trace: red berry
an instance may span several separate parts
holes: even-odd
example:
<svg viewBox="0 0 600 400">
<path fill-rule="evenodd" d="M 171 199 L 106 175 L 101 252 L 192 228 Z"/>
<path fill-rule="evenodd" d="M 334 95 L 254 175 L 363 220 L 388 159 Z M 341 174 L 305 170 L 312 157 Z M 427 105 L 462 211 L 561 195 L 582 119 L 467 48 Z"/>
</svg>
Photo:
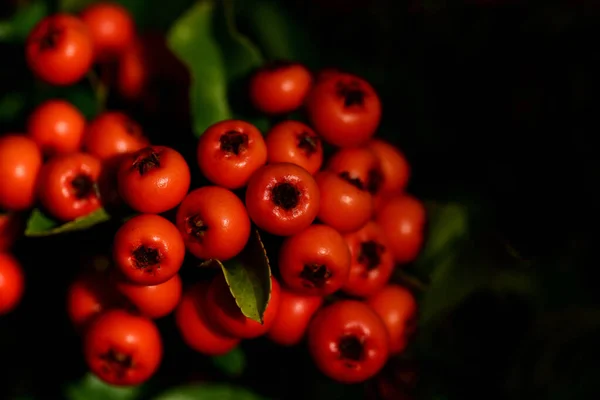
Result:
<svg viewBox="0 0 600 400">
<path fill-rule="evenodd" d="M 346 293 L 356 296 L 365 297 L 373 294 L 385 286 L 392 274 L 394 266 L 393 251 L 382 229 L 377 223 L 370 221 L 358 231 L 344 235 L 344 237 L 350 250 L 352 263 L 351 263 L 349 276 L 343 288 Z"/>
<path fill-rule="evenodd" d="M 236 120 L 226 120 L 211 125 L 199 139 L 197 149 L 197 161 L 201 172 L 208 180 L 217 185 L 232 189 L 242 188 L 246 184 L 253 173 L 267 161 L 267 149 L 261 132 L 253 125 L 244 121 Z"/>
<path fill-rule="evenodd" d="M 368 299 L 367 303 L 382 319 L 387 329 L 390 339 L 390 354 L 399 353 L 405 349 L 409 336 L 414 332 L 417 309 L 417 304 L 415 298 L 409 290 L 401 286 L 392 284 L 385 287 Z"/>
<path fill-rule="evenodd" d="M 0 137 L 0 210 L 13 211 L 23 211 L 33 206 L 36 198 L 36 185 L 39 171 L 42 165 L 42 155 L 39 148 L 34 141 L 22 135 L 10 134 Z"/>
<path fill-rule="evenodd" d="M 252 77 L 250 83 L 250 98 L 254 106 L 261 112 L 274 115 L 287 113 L 295 110 L 302 105 L 312 85 L 312 77 L 309 70 L 300 63 L 287 61 L 276 61 L 267 64 L 256 72 Z"/>
<path fill-rule="evenodd" d="M 150 146 L 137 151 L 124 157 L 120 164 L 117 176 L 119 193 L 121 197 L 130 207 L 139 212 L 146 213 L 161 213 L 174 208 L 184 199 L 190 186 L 191 178 L 189 168 L 183 156 L 174 149 L 163 146 Z"/>
<path fill-rule="evenodd" d="M 267 157 L 270 164 L 285 162 L 296 164 L 306 169 L 309 173 L 314 174 L 320 169 L 323 159 L 323 150 L 321 140 L 313 130 L 307 125 L 297 121 L 288 120 L 279 123 L 271 128 L 265 138 L 267 149 Z"/>
<path fill-rule="evenodd" d="M 366 304 L 355 300 L 342 300 L 318 310 L 309 326 L 308 335 L 308 348 L 317 368 L 330 378 L 343 383 L 355 383 L 362 382 L 372 377 L 383 368 L 388 358 L 389 353 L 388 334 L 384 324 L 379 316 Z"/>
<path fill-rule="evenodd" d="M 320 171 L 315 177 L 320 193 L 320 206 L 318 216 L 319 220 L 343 233 L 356 231 L 366 224 L 373 215 L 374 209 L 373 198 L 369 192 L 363 189 L 361 185 L 356 185 L 352 180 L 330 171 Z"/>
<path fill-rule="evenodd" d="M 99 209 L 101 204 L 97 186 L 97 182 L 101 171 L 101 162 L 96 158 L 86 153 L 72 153 L 55 157 L 48 161 L 40 170 L 38 182 L 38 196 L 43 207 L 55 218 L 62 221 L 70 221 L 87 215 Z"/>
<path fill-rule="evenodd" d="M 308 296 L 297 294 L 284 288 L 281 288 L 279 309 L 274 321 L 266 336 L 272 341 L 283 346 L 293 346 L 299 343 L 305 335 L 309 323 L 314 314 L 321 306 L 323 302 L 323 298 L 319 296 Z"/>
<path fill-rule="evenodd" d="M 190 347 L 200 353 L 211 356 L 216 356 L 225 354 L 232 350 L 240 343 L 240 339 L 226 336 L 213 327 L 207 317 L 206 312 L 207 303 L 206 298 L 206 294 L 208 287 L 207 283 L 202 282 L 191 287 L 184 293 L 181 301 L 175 312 L 175 319 L 177 327 L 185 343 Z"/>
<path fill-rule="evenodd" d="M 135 25 L 133 19 L 128 10 L 118 4 L 105 2 L 100 2 L 86 7 L 81 13 L 81 19 L 88 27 L 93 42 L 96 59 L 102 61 L 114 59 L 122 55 L 135 38 Z"/>
<path fill-rule="evenodd" d="M 381 180 L 379 192 L 386 194 L 398 193 L 404 191 L 409 181 L 411 171 L 410 166 L 403 153 L 388 142 L 380 139 L 373 139 L 368 143 L 368 147 L 375 155 L 379 162 L 379 170 L 381 174 Z"/>
<path fill-rule="evenodd" d="M 21 301 L 24 293 L 25 278 L 22 266 L 16 258 L 10 254 L 6 253 L 0 253 L 0 316 L 8 313 L 15 309 Z"/>
<path fill-rule="evenodd" d="M 315 224 L 296 234 L 285 239 L 280 249 L 279 256 L 279 268 L 282 280 L 289 288 L 298 293 L 306 295 L 315 295 L 324 296 L 333 293 L 342 288 L 348 279 L 351 257 L 347 244 L 341 234 L 330 226 Z"/>
<path fill-rule="evenodd" d="M 195 256 L 202 259 L 210 259 L 227 260 L 236 256 L 243 250 L 250 236 L 250 220 L 243 202 L 230 190 L 216 186 L 205 186 L 189 193 L 178 208 L 176 219 L 178 228 L 184 240 L 187 249 Z"/>
<path fill-rule="evenodd" d="M 248 339 L 255 338 L 264 335 L 270 328 L 277 314 L 280 298 L 280 288 L 278 283 L 273 277 L 271 278 L 272 288 L 269 301 L 263 316 L 263 324 L 257 322 L 243 315 L 234 298 L 223 275 L 217 275 L 211 283 L 207 291 L 206 298 L 206 310 L 207 316 L 211 324 L 219 331 L 226 335 L 239 338 Z"/>
<path fill-rule="evenodd" d="M 86 121 L 83 115 L 77 108 L 67 101 L 57 99 L 53 99 L 40 104 L 30 115 L 28 121 L 28 134 L 39 146 L 44 154 L 51 156 L 59 154 L 64 154 L 76 152 L 80 150 L 82 143 L 86 125 Z"/>
<path fill-rule="evenodd" d="M 150 214 L 143 214 L 134 217 L 125 222 L 115 234 L 113 248 L 113 256 L 116 266 L 121 274 L 132 283 L 143 285 L 157 285 L 165 282 L 174 276 L 179 270 L 183 262 L 185 254 L 185 246 L 177 227 L 168 220 L 158 215 Z"/>
<path fill-rule="evenodd" d="M 165 282 L 155 285 L 144 286 L 121 280 L 116 282 L 116 288 L 142 315 L 154 319 L 163 317 L 171 313 L 177 306 L 181 298 L 182 286 L 181 279 L 177 273 Z"/>
<path fill-rule="evenodd" d="M 86 25 L 77 17 L 62 13 L 58 13 L 43 18 L 31 31 L 26 42 L 26 57 L 29 66 L 36 76 L 51 84 L 65 86 L 73 84 L 82 79 L 89 70 L 93 61 L 93 47 L 92 38 Z"/>
<path fill-rule="evenodd" d="M 397 263 L 406 263 L 414 261 L 418 255 L 423 245 L 424 237 L 424 230 L 426 219 L 426 211 L 424 206 L 421 201 L 410 195 L 405 194 L 395 196 L 386 201 L 382 207 L 377 210 L 377 221 L 382 228 Z"/>
<path fill-rule="evenodd" d="M 84 337 L 84 356 L 90 370 L 102 380 L 110 385 L 127 386 L 138 385 L 148 380 L 157 370 L 162 359 L 163 347 L 159 331 L 153 321 L 145 317 L 134 315 L 122 310 L 111 310 L 102 314 L 91 324 Z"/>
<path fill-rule="evenodd" d="M 250 179 L 246 190 L 245 201 L 249 216 L 257 226 L 274 235 L 287 236 L 297 233 L 307 228 L 315 219 L 319 209 L 319 189 L 312 175 L 302 167 L 289 163 L 279 163 L 264 166 L 257 170 Z"/>
<path fill-rule="evenodd" d="M 366 144 L 378 128 L 381 117 L 381 103 L 379 97 L 372 86 L 362 78 L 345 73 L 327 75 L 317 82 L 306 99 L 306 110 L 312 126 L 330 144 L 341 147 L 354 147 Z"/>
<path fill-rule="evenodd" d="M 84 330 L 98 315 L 107 310 L 115 307 L 121 304 L 121 299 L 115 289 L 104 274 L 99 272 L 89 272 L 79 276 L 72 282 L 67 291 L 67 312 L 70 319 L 74 326 L 80 330 Z"/>
</svg>

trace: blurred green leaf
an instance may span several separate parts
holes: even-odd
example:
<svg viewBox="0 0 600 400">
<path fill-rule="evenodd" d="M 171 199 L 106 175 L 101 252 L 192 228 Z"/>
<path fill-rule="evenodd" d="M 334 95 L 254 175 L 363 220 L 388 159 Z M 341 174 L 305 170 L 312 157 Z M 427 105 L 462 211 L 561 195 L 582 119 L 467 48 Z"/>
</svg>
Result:
<svg viewBox="0 0 600 400">
<path fill-rule="evenodd" d="M 0 21 L 0 41 L 15 42 L 24 42 L 32 28 L 48 13 L 47 1 L 38 0 L 27 3 L 25 6 L 19 7 L 9 20 Z"/>
<path fill-rule="evenodd" d="M 168 33 L 167 41 L 170 48 L 190 70 L 192 81 L 190 92 L 191 105 L 195 135 L 199 137 L 210 125 L 218 121 L 231 118 L 232 114 L 227 98 L 227 80 L 224 68 L 224 63 L 219 46 L 212 34 L 215 6 L 212 1 L 204 1 L 196 4 L 177 21 Z"/>
<path fill-rule="evenodd" d="M 88 373 L 79 381 L 69 384 L 65 389 L 65 395 L 67 400 L 104 400 L 108 399 L 113 400 L 134 400 L 140 398 L 142 386 L 130 387 L 118 387 L 105 383 L 91 373 Z"/>
<path fill-rule="evenodd" d="M 262 55 L 257 47 L 237 30 L 234 18 L 233 3 L 229 1 L 220 2 L 204 1 L 196 4 L 177 21 L 168 33 L 168 44 L 173 53 L 180 58 L 190 71 L 192 78 L 190 95 L 195 135 L 199 136 L 211 125 L 221 120 L 233 118 L 236 113 L 230 101 L 232 84 L 240 84 L 252 71 L 263 63 Z"/>
<path fill-rule="evenodd" d="M 238 376 L 242 374 L 246 366 L 246 359 L 245 354 L 240 347 L 237 347 L 225 355 L 212 357 L 212 361 L 215 366 L 224 373 L 228 375 L 233 377 Z"/>
<path fill-rule="evenodd" d="M 262 323 L 264 312 L 270 299 L 271 289 L 271 272 L 268 258 L 260 237 L 258 231 L 254 231 L 244 251 L 237 257 L 224 263 L 217 260 L 212 260 L 220 265 L 228 285 L 237 305 L 245 316 L 253 320 Z"/>
<path fill-rule="evenodd" d="M 38 209 L 33 210 L 28 220 L 25 232 L 25 236 L 32 237 L 48 236 L 67 232 L 84 230 L 101 223 L 108 221 L 111 216 L 102 208 L 86 216 L 78 218 L 73 221 L 62 224 L 48 216 Z"/>
<path fill-rule="evenodd" d="M 91 119 L 95 117 L 100 110 L 100 105 L 93 90 L 88 82 L 82 82 L 74 86 L 64 87 L 56 87 L 43 84 L 40 84 L 37 89 L 33 100 L 34 106 L 44 101 L 55 98 L 62 99 L 70 102 L 80 110 L 87 119 Z"/>
<path fill-rule="evenodd" d="M 26 99 L 24 93 L 16 92 L 12 92 L 4 94 L 0 98 L 0 123 L 5 123 L 10 121 L 17 117 L 23 110 L 26 106 Z"/>
<path fill-rule="evenodd" d="M 415 263 L 414 268 L 421 273 L 429 275 L 434 269 L 442 264 L 450 263 L 452 258 L 456 256 L 459 247 L 461 242 L 468 238 L 469 232 L 469 219 L 467 207 L 458 203 L 449 203 L 427 202 L 426 204 L 428 223 L 428 227 L 426 240 L 424 248 Z"/>
<path fill-rule="evenodd" d="M 269 60 L 285 59 L 301 61 L 311 68 L 315 68 L 318 61 L 318 54 L 314 43 L 308 35 L 307 31 L 290 12 L 279 3 L 271 0 L 251 0 L 240 2 L 238 17 L 247 21 L 248 28 L 256 39 L 257 43 Z"/>
<path fill-rule="evenodd" d="M 196 400 L 200 399 L 205 400 L 266 400 L 265 398 L 254 393 L 244 388 L 236 386 L 232 386 L 221 384 L 199 384 L 195 385 L 183 386 L 172 388 L 152 399 L 155 400 Z"/>
</svg>

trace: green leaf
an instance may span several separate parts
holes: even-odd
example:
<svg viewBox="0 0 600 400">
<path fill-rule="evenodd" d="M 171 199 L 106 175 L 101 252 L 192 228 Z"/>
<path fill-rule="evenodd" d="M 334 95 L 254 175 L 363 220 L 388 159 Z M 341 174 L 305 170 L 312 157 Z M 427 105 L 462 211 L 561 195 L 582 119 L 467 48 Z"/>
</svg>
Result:
<svg viewBox="0 0 600 400">
<path fill-rule="evenodd" d="M 216 6 L 213 1 L 203 1 L 196 4 L 177 21 L 166 36 L 169 47 L 173 52 L 189 69 L 192 80 L 190 91 L 190 99 L 195 135 L 199 137 L 209 126 L 218 121 L 231 118 L 232 114 L 227 98 L 227 82 L 224 61 L 218 44 L 211 33 L 214 26 L 214 14 Z"/>
<path fill-rule="evenodd" d="M 233 4 L 230 0 L 219 2 L 207 0 L 196 4 L 175 23 L 169 32 L 167 39 L 169 47 L 173 52 L 189 69 L 192 79 L 190 90 L 191 107 L 195 135 L 198 137 L 211 125 L 222 120 L 239 117 L 244 114 L 242 110 L 244 104 L 232 104 L 231 99 L 242 97 L 236 92 L 232 93 L 232 89 L 241 89 L 243 80 L 256 68 L 262 65 L 264 61 L 259 49 L 245 36 L 238 31 L 235 22 Z M 258 124 L 265 122 L 259 119 Z"/>
<path fill-rule="evenodd" d="M 54 235 L 74 231 L 85 230 L 91 227 L 109 220 L 111 216 L 102 208 L 93 212 L 86 216 L 81 217 L 69 222 L 62 224 L 48 216 L 38 209 L 33 210 L 27 222 L 25 233 L 26 236 L 31 237 L 36 237 Z"/>
<path fill-rule="evenodd" d="M 238 12 L 239 17 L 246 20 L 250 30 L 268 59 L 273 60 L 281 59 L 298 60 L 313 68 L 318 60 L 315 44 L 308 35 L 306 29 L 298 23 L 298 18 L 290 14 L 288 10 L 282 7 L 281 3 L 270 0 L 243 1 L 243 8 Z"/>
<path fill-rule="evenodd" d="M 421 272 L 428 274 L 436 267 L 442 264 L 449 263 L 456 254 L 461 242 L 468 238 L 469 234 L 469 217 L 467 207 L 458 203 L 447 203 L 443 204 L 434 202 L 426 202 L 428 221 L 428 228 L 425 246 L 415 264 L 414 268 Z"/>
<path fill-rule="evenodd" d="M 68 385 L 65 389 L 65 393 L 67 400 L 103 400 L 107 399 L 116 400 L 134 400 L 140 398 L 142 386 L 130 387 L 118 387 L 105 383 L 91 373 L 87 373 L 80 381 Z"/>
<path fill-rule="evenodd" d="M 254 231 L 244 251 L 237 257 L 224 263 L 215 260 L 221 267 L 228 285 L 237 304 L 244 316 L 261 323 L 263 322 L 263 315 L 269 301 L 271 292 L 271 272 L 268 258 L 260 237 L 258 231 Z"/>
<path fill-rule="evenodd" d="M 92 119 L 100 112 L 100 104 L 92 88 L 88 82 L 84 81 L 76 85 L 67 87 L 53 86 L 42 84 L 37 88 L 34 99 L 34 105 L 36 105 L 47 100 L 56 98 L 68 101 L 80 110 L 87 119 Z"/>
<path fill-rule="evenodd" d="M 0 40 L 15 43 L 24 42 L 32 28 L 48 13 L 48 9 L 47 2 L 39 0 L 30 2 L 25 6 L 19 7 L 10 20 L 0 21 Z"/>
<path fill-rule="evenodd" d="M 238 376 L 242 374 L 246 366 L 246 361 L 245 354 L 241 348 L 237 347 L 225 355 L 212 357 L 212 361 L 215 366 L 224 373 L 228 375 L 233 377 Z"/>
<path fill-rule="evenodd" d="M 0 123 L 5 123 L 13 120 L 23 111 L 26 106 L 26 97 L 24 93 L 16 92 L 10 92 L 12 93 L 7 93 L 0 97 Z"/>
<path fill-rule="evenodd" d="M 196 385 L 183 386 L 172 388 L 152 399 L 154 400 L 196 400 L 200 399 L 205 400 L 266 400 L 265 398 L 254 393 L 244 388 L 236 386 L 232 386 L 221 384 L 200 384 Z"/>
</svg>

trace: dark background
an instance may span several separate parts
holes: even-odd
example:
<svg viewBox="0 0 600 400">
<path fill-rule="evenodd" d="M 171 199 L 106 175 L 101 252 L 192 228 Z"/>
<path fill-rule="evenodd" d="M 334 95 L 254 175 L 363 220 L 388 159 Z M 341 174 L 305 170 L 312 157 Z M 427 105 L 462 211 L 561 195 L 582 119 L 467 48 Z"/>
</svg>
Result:
<svg viewBox="0 0 600 400">
<path fill-rule="evenodd" d="M 384 116 L 379 134 L 403 148 L 414 169 L 410 192 L 441 205 L 458 204 L 465 213 L 469 232 L 436 256 L 434 265 L 414 264 L 399 279 L 412 286 L 425 306 L 440 311 L 420 324 L 417 340 L 405 355 L 391 362 L 378 381 L 394 376 L 392 386 L 404 395 L 435 399 L 486 398 L 585 399 L 597 392 L 600 322 L 597 249 L 599 160 L 592 139 L 597 130 L 599 52 L 591 39 L 600 35 L 600 7 L 591 1 L 426 1 L 410 3 L 404 0 L 308 0 L 275 2 L 276 18 L 266 18 L 252 2 L 235 2 L 239 29 L 262 48 L 266 59 L 288 54 L 314 68 L 334 66 L 370 79 L 383 98 Z M 64 398 L 63 388 L 86 373 L 77 340 L 64 311 L 65 291 L 74 274 L 94 255 L 107 253 L 116 224 L 110 223 L 87 232 L 18 241 L 15 252 L 26 267 L 28 282 L 26 297 L 17 312 L 0 319 L 0 399 L 18 394 L 41 398 Z M 360 398 L 377 390 L 334 385 L 315 372 L 302 348 L 282 350 L 261 339 L 243 344 L 247 366 L 243 375 L 232 378 L 213 366 L 211 361 L 184 348 L 169 316 L 159 323 L 165 334 L 166 357 L 160 372 L 146 389 L 149 398 L 163 388 L 200 379 L 234 382 L 271 398 Z M 25 116 L 42 98 L 57 94 L 46 88 L 42 92 L 24 64 L 22 42 L 2 39 L 0 34 L 0 131 L 23 131 Z M 157 120 L 155 115 L 111 97 L 111 108 L 124 108 L 142 122 L 147 132 L 162 143 L 183 148 L 194 141 L 188 120 L 175 113 Z M 142 31 L 165 32 L 192 1 L 123 2 L 132 10 Z M 3 1 L 0 14 L 3 22 L 32 2 Z M 433 272 L 440 260 L 451 260 L 442 283 Z M 184 268 L 185 280 L 194 280 L 198 271 Z M 440 220 L 435 227 L 452 230 L 452 221 Z M 47 12 L 62 4 L 45 2 Z M 277 37 L 285 37 L 283 48 Z"/>
</svg>

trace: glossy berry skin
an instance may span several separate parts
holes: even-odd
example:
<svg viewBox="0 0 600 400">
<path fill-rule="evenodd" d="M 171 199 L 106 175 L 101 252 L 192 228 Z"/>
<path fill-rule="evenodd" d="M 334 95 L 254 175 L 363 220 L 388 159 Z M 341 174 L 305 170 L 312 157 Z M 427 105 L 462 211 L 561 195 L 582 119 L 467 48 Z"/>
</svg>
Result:
<svg viewBox="0 0 600 400">
<path fill-rule="evenodd" d="M 246 191 L 245 202 L 250 218 L 257 226 L 274 235 L 287 236 L 297 233 L 307 228 L 315 219 L 319 209 L 319 202 L 320 196 L 318 187 L 312 175 L 302 167 L 289 163 L 279 163 L 264 166 L 257 170 L 249 180 Z"/>
<path fill-rule="evenodd" d="M 304 168 L 310 173 L 314 175 L 321 167 L 323 160 L 323 149 L 321 140 L 317 134 L 307 125 L 298 121 L 287 120 L 279 123 L 272 127 L 266 136 L 265 140 L 267 148 L 267 157 L 270 164 L 285 162 L 296 164 Z"/>
<path fill-rule="evenodd" d="M 112 385 L 123 386 L 138 385 L 148 380 L 157 370 L 162 359 L 163 351 L 162 340 L 158 329 L 151 319 L 129 313 L 123 310 L 116 309 L 105 312 L 92 322 L 84 337 L 83 353 L 90 371 L 103 381 Z"/>
<path fill-rule="evenodd" d="M 331 379 L 348 384 L 362 382 L 372 377 L 383 368 L 388 358 L 389 353 L 388 334 L 384 324 L 381 319 L 369 306 L 362 302 L 354 300 L 341 300 L 318 310 L 309 326 L 307 339 L 309 351 L 317 368 Z"/>
<path fill-rule="evenodd" d="M 6 213 L 0 214 L 0 252 L 5 252 L 11 248 L 15 242 L 23 233 L 25 225 L 24 220 L 20 214 L 11 212 L 12 213 Z"/>
<path fill-rule="evenodd" d="M 142 149 L 125 157 L 121 162 L 117 175 L 119 195 L 130 207 L 139 212 L 146 213 L 161 213 L 174 208 L 183 200 L 189 190 L 191 179 L 190 170 L 183 156 L 173 148 L 162 146 L 151 146 Z"/>
<path fill-rule="evenodd" d="M 230 290 L 224 277 L 221 273 L 214 278 L 207 290 L 206 297 L 206 312 L 208 319 L 213 327 L 224 335 L 244 339 L 249 339 L 258 337 L 266 334 L 273 322 L 277 314 L 280 300 L 280 287 L 275 278 L 271 277 L 272 287 L 269 301 L 263 316 L 263 324 L 257 322 L 243 315 L 230 291 Z"/>
<path fill-rule="evenodd" d="M 379 125 L 382 111 L 379 97 L 372 86 L 362 78 L 346 73 L 340 73 L 324 77 L 315 84 L 306 100 L 306 111 L 311 124 L 327 143 L 340 147 L 356 147 L 366 144 L 376 131 Z"/>
<path fill-rule="evenodd" d="M 25 278 L 22 266 L 16 258 L 10 254 L 6 253 L 0 253 L 0 315 L 4 315 L 7 314 L 15 309 L 21 301 L 24 293 Z"/>
<path fill-rule="evenodd" d="M 48 156 L 53 156 L 59 154 L 66 154 L 79 151 L 81 147 L 86 126 L 86 120 L 82 113 L 74 106 L 70 103 L 66 101 L 58 99 L 52 99 L 44 102 L 37 106 L 35 110 L 29 115 L 27 126 L 28 135 L 36 142 L 44 154 Z"/>
<path fill-rule="evenodd" d="M 395 196 L 386 201 L 382 207 L 376 211 L 376 219 L 386 236 L 396 262 L 401 263 L 406 263 L 414 261 L 418 255 L 423 245 L 424 237 L 424 230 L 426 219 L 426 211 L 422 202 L 409 194 Z"/>
<path fill-rule="evenodd" d="M 390 342 L 390 354 L 396 354 L 402 352 L 406 347 L 410 335 L 414 332 L 417 309 L 417 303 L 412 293 L 407 289 L 398 285 L 392 284 L 386 286 L 369 298 L 367 299 L 367 303 L 380 317 L 383 321 L 389 334 Z"/>
<path fill-rule="evenodd" d="M 97 116 L 94 120 L 90 122 L 84 138 L 84 147 L 85 151 L 104 161 L 110 160 L 120 155 L 137 151 L 149 145 L 149 141 L 143 134 L 141 126 L 135 121 L 122 112 L 108 111 Z"/>
<path fill-rule="evenodd" d="M 175 322 L 184 342 L 191 348 L 202 354 L 210 356 L 217 356 L 226 354 L 239 345 L 241 339 L 226 336 L 214 328 L 208 319 L 206 313 L 206 293 L 208 289 L 208 283 L 200 282 L 187 289 L 184 293 L 180 303 L 175 312 Z"/>
<path fill-rule="evenodd" d="M 233 258 L 243 250 L 250 236 L 251 223 L 243 202 L 230 190 L 216 186 L 206 186 L 191 191 L 185 198 L 177 210 L 176 223 L 189 252 L 200 259 L 216 259 L 224 261 Z"/>
<path fill-rule="evenodd" d="M 381 173 L 381 183 L 378 191 L 383 194 L 391 194 L 403 192 L 408 184 L 411 172 L 409 163 L 402 152 L 391 144 L 381 139 L 372 139 L 367 146 L 375 155 L 379 162 L 379 170 Z"/>
<path fill-rule="evenodd" d="M 351 252 L 351 263 L 349 276 L 342 290 L 349 294 L 360 297 L 366 297 L 375 293 L 386 285 L 392 275 L 394 267 L 393 251 L 381 227 L 375 221 L 370 221 L 358 231 L 343 235 Z"/>
<path fill-rule="evenodd" d="M 207 179 L 216 185 L 231 189 L 241 188 L 247 183 L 251 175 L 267 161 L 267 148 L 261 132 L 252 124 L 239 120 L 226 120 L 214 124 L 208 128 L 200 138 L 197 147 L 197 161 L 201 172 Z"/>
<path fill-rule="evenodd" d="M 366 191 L 372 195 L 379 193 L 381 184 L 382 176 L 379 167 L 379 161 L 374 152 L 366 148 L 342 148 L 335 152 L 330 158 L 327 164 L 326 169 L 337 174 L 360 189 Z"/>
<path fill-rule="evenodd" d="M 28 37 L 25 46 L 27 63 L 36 76 L 50 84 L 60 86 L 65 86 L 73 84 L 81 80 L 91 67 L 93 60 L 93 47 L 92 38 L 86 25 L 78 18 L 69 14 L 57 13 L 44 18 L 33 28 Z"/>
<path fill-rule="evenodd" d="M 122 280 L 116 282 L 116 289 L 144 316 L 154 319 L 161 318 L 171 313 L 177 306 L 181 298 L 182 288 L 182 283 L 178 273 L 165 282 L 157 285 L 138 285 Z"/>
<path fill-rule="evenodd" d="M 70 221 L 87 215 L 101 208 L 101 203 L 97 187 L 97 183 L 101 170 L 101 162 L 96 158 L 86 153 L 72 153 L 53 158 L 43 165 L 39 173 L 38 186 L 38 197 L 43 207 L 55 218 L 62 221 Z"/>
<path fill-rule="evenodd" d="M 122 300 L 112 284 L 108 279 L 106 275 L 100 272 L 86 272 L 75 279 L 70 285 L 67 291 L 67 313 L 71 322 L 79 331 L 83 331 L 96 317 L 105 311 L 118 306 L 122 304 Z"/>
<path fill-rule="evenodd" d="M 318 214 L 318 219 L 328 225 L 342 233 L 352 232 L 358 230 L 368 222 L 374 213 L 374 205 L 373 198 L 370 193 L 354 184 L 350 181 L 331 171 L 321 171 L 314 176 L 319 189 L 320 195 L 320 206 Z"/>
<path fill-rule="evenodd" d="M 41 166 L 43 161 L 41 151 L 34 141 L 23 135 L 9 134 L 4 136 L 0 137 L 0 210 L 11 211 L 23 211 L 33 206 L 36 198 L 36 183 Z"/>
<path fill-rule="evenodd" d="M 311 319 L 315 313 L 323 303 L 323 298 L 319 296 L 308 296 L 297 294 L 282 287 L 280 295 L 280 303 L 278 312 L 272 325 L 267 334 L 268 338 L 275 343 L 282 346 L 293 346 L 299 344 L 304 337 Z"/>
<path fill-rule="evenodd" d="M 276 115 L 288 113 L 297 109 L 302 105 L 312 85 L 312 77 L 310 72 L 306 67 L 299 63 L 286 61 L 276 61 L 266 65 L 260 69 L 252 76 L 249 87 L 249 92 L 251 101 L 255 108 L 261 112 L 272 115 Z"/>
<path fill-rule="evenodd" d="M 122 54 L 133 41 L 135 37 L 135 25 L 133 19 L 127 10 L 119 4 L 102 2 L 87 7 L 80 13 L 80 18 L 88 27 L 94 47 L 95 57 L 97 61 L 108 61 L 116 58 Z"/>
<path fill-rule="evenodd" d="M 323 296 L 334 293 L 346 283 L 350 269 L 351 257 L 347 244 L 340 233 L 327 225 L 315 224 L 296 234 L 286 238 L 281 246 L 279 254 L 279 268 L 282 280 L 288 288 L 300 294 L 318 296 Z"/>
<path fill-rule="evenodd" d="M 123 224 L 115 234 L 113 248 L 113 257 L 116 267 L 123 277 L 133 283 L 141 285 L 156 285 L 166 282 L 178 272 L 183 262 L 185 254 L 185 246 L 180 234 L 175 225 L 165 218 L 155 214 L 141 214 L 130 219 Z"/>
</svg>

